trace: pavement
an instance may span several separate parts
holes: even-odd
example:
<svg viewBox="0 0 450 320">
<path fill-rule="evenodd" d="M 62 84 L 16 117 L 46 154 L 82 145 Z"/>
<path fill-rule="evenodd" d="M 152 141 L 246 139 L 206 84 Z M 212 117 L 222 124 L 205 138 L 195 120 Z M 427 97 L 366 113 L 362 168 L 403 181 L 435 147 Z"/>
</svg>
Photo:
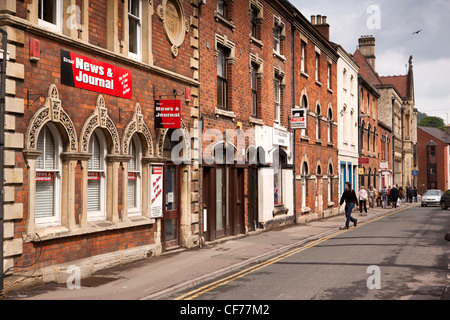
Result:
<svg viewBox="0 0 450 320">
<path fill-rule="evenodd" d="M 62 284 L 54 283 L 37 286 L 30 289 L 9 294 L 6 299 L 11 300 L 166 300 L 168 296 L 173 295 L 178 292 L 212 280 L 217 277 L 230 273 L 249 265 L 261 262 L 281 254 L 291 249 L 302 246 L 309 242 L 325 237 L 339 231 L 344 225 L 346 217 L 342 214 L 324 219 L 311 221 L 304 224 L 297 224 L 268 231 L 254 231 L 247 235 L 237 236 L 206 243 L 203 247 L 186 250 L 169 251 L 157 257 L 152 257 L 139 261 L 105 270 L 87 278 L 82 279 L 78 287 L 76 281 Z M 352 216 L 358 219 L 358 224 L 421 204 L 417 203 L 403 203 L 396 209 L 390 208 L 386 209 L 380 208 L 368 209 L 368 214 L 361 214 L 355 210 Z"/>
</svg>

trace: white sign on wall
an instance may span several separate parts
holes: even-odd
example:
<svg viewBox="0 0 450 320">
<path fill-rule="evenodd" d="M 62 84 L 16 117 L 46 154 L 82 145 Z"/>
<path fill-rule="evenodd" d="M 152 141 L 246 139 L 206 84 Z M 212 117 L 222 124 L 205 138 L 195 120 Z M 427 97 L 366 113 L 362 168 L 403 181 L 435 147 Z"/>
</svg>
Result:
<svg viewBox="0 0 450 320">
<path fill-rule="evenodd" d="M 288 147 L 289 146 L 290 134 L 289 132 L 273 128 L 273 144 L 276 145 L 284 146 Z"/>
<path fill-rule="evenodd" d="M 151 168 L 151 179 L 150 184 L 151 182 L 150 191 L 150 212 L 151 218 L 163 218 L 163 165 L 153 165 Z"/>
<path fill-rule="evenodd" d="M 306 109 L 304 108 L 294 108 L 296 109 L 291 109 L 291 129 L 306 129 L 307 127 L 307 120 Z"/>
</svg>

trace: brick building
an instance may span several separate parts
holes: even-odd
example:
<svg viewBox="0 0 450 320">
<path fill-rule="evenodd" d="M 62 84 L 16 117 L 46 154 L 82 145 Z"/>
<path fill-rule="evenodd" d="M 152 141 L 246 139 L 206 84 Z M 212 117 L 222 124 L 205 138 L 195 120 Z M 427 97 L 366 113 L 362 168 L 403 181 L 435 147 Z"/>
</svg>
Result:
<svg viewBox="0 0 450 320">
<path fill-rule="evenodd" d="M 201 114 L 203 127 L 202 152 L 202 202 L 205 240 L 210 240 L 262 228 L 269 229 L 276 225 L 292 223 L 294 219 L 293 194 L 293 158 L 288 118 L 292 105 L 292 76 L 293 60 L 291 12 L 284 1 L 210 1 L 201 7 L 200 14 L 201 31 L 200 40 L 200 77 L 201 85 L 200 94 Z"/>
<path fill-rule="evenodd" d="M 296 153 L 296 205 L 301 220 L 326 216 L 337 213 L 339 205 L 339 173 L 337 152 L 338 144 L 337 84 L 337 68 L 338 54 L 334 46 L 329 40 L 329 26 L 325 17 L 319 15 L 311 17 L 311 23 L 299 13 L 295 22 L 295 52 L 300 53 L 295 55 L 295 72 L 296 76 L 295 91 L 295 106 L 306 109 L 307 119 L 307 129 L 296 130 L 294 139 Z"/>
<path fill-rule="evenodd" d="M 46 280 L 59 278 L 70 263 L 80 265 L 87 274 L 103 267 L 156 255 L 173 247 L 191 247 L 199 245 L 199 167 L 191 162 L 191 144 L 197 141 L 190 134 L 198 117 L 199 99 L 198 1 L 179 0 L 147 1 L 132 0 L 118 1 L 95 0 L 68 1 L 8 0 L 0 3 L 0 24 L 8 33 L 8 58 L 6 74 L 5 181 L 4 268 L 9 282 L 33 268 L 40 271 L 37 277 Z M 163 106 L 172 110 L 171 116 L 161 110 Z M 174 130 L 177 134 L 176 142 L 172 142 Z"/>
<path fill-rule="evenodd" d="M 450 189 L 450 125 L 446 125 L 446 131 L 442 131 L 436 128 L 426 127 L 418 127 L 417 135 L 419 162 L 418 173 L 418 180 L 417 187 L 420 194 L 422 194 L 429 189 L 439 189 L 443 191 Z"/>
</svg>

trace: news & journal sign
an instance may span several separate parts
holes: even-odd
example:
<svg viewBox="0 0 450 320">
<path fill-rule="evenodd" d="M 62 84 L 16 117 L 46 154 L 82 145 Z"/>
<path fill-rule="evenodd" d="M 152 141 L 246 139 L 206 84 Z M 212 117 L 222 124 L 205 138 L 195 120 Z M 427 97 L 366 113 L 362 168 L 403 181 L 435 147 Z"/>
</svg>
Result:
<svg viewBox="0 0 450 320">
<path fill-rule="evenodd" d="M 131 71 L 77 54 L 65 50 L 61 50 L 61 83 L 65 85 L 111 95 L 128 99 L 132 99 L 132 76 Z"/>
</svg>

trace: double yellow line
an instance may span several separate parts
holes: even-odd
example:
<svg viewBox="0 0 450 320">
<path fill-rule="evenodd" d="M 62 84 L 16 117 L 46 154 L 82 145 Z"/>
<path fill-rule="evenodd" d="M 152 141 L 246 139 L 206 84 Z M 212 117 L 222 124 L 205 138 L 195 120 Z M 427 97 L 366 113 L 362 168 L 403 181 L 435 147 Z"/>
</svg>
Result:
<svg viewBox="0 0 450 320">
<path fill-rule="evenodd" d="M 332 238 L 342 234 L 350 230 L 351 229 L 344 229 L 331 234 L 309 243 L 305 245 L 287 252 L 279 255 L 266 261 L 260 263 L 241 271 L 196 289 L 189 292 L 174 299 L 175 300 L 192 300 L 208 292 L 242 277 L 280 261 L 289 257 L 293 255 L 315 246 Z M 378 220 L 391 215 L 402 211 L 408 209 L 406 208 L 400 210 L 394 211 L 359 224 L 361 226 Z"/>
</svg>

